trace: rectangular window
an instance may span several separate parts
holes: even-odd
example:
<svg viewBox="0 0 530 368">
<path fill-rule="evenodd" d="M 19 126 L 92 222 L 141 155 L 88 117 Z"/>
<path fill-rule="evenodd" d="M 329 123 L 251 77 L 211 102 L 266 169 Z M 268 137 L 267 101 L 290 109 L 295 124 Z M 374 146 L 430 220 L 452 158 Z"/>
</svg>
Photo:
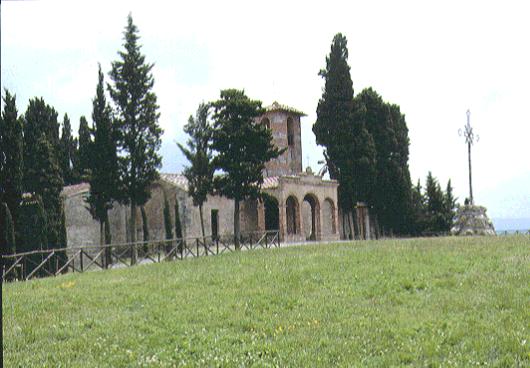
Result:
<svg viewBox="0 0 530 368">
<path fill-rule="evenodd" d="M 216 209 L 212 209 L 211 212 L 211 234 L 214 239 L 218 238 L 218 232 L 219 228 L 218 227 L 219 221 L 219 217 L 218 210 Z"/>
</svg>

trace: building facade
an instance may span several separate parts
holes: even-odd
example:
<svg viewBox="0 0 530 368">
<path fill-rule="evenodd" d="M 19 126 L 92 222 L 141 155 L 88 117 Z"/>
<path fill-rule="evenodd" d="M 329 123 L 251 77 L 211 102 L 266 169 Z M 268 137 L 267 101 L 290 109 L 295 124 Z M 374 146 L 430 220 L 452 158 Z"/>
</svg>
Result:
<svg viewBox="0 0 530 368">
<path fill-rule="evenodd" d="M 269 230 L 279 230 L 281 241 L 286 242 L 298 242 L 314 240 L 339 240 L 339 229 L 337 203 L 337 182 L 333 180 L 326 180 L 308 170 L 303 173 L 302 164 L 301 119 L 305 114 L 295 109 L 276 102 L 266 108 L 264 115 L 255 120 L 255 124 L 264 124 L 271 129 L 274 143 L 278 148 L 286 148 L 282 155 L 265 164 L 263 190 L 266 195 L 261 200 L 247 200 L 241 204 L 240 219 L 242 232 L 249 232 Z M 150 199 L 144 206 L 151 241 L 165 239 L 165 232 L 163 211 L 165 198 L 169 203 L 173 222 L 175 217 L 174 208 L 177 201 L 184 237 L 201 237 L 201 228 L 198 208 L 194 206 L 187 190 L 187 182 L 183 174 L 160 174 L 160 179 L 152 185 Z M 64 187 L 65 208 L 68 242 L 69 246 L 95 245 L 99 243 L 99 225 L 91 216 L 86 207 L 85 199 L 89 192 L 88 183 Z M 203 207 L 203 213 L 206 235 L 228 235 L 233 233 L 234 205 L 232 200 L 216 195 L 209 195 Z M 128 230 L 130 214 L 125 206 L 116 204 L 109 213 L 113 244 L 128 243 Z M 141 217 L 137 215 L 137 239 L 143 239 Z"/>
</svg>

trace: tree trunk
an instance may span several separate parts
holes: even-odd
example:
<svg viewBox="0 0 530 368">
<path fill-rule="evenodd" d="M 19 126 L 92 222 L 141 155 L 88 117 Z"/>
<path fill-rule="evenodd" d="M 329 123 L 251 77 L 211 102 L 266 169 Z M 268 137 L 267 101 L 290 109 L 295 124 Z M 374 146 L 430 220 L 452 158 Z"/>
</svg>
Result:
<svg viewBox="0 0 530 368">
<path fill-rule="evenodd" d="M 105 244 L 109 247 L 105 247 L 106 262 L 105 267 L 108 268 L 111 264 L 112 263 L 111 252 L 112 251 L 110 246 L 107 245 L 111 244 L 112 240 L 110 228 L 110 224 L 109 219 L 107 213 L 105 220 Z"/>
<path fill-rule="evenodd" d="M 101 260 L 103 268 L 106 268 L 106 249 L 104 248 L 103 247 L 105 242 L 104 241 L 105 232 L 104 227 L 104 220 L 102 219 L 99 220 L 100 230 L 100 247 L 103 248 L 103 254 L 102 252 L 101 259 Z"/>
<path fill-rule="evenodd" d="M 130 239 L 131 243 L 136 243 L 136 204 L 132 201 L 130 207 L 131 211 L 130 226 Z M 133 244 L 132 248 L 131 257 L 131 264 L 136 264 L 137 258 L 137 249 L 135 245 L 136 244 Z"/>
<path fill-rule="evenodd" d="M 234 210 L 234 237 L 235 249 L 238 250 L 240 249 L 240 215 L 239 217 L 240 211 L 240 203 L 238 199 L 237 198 L 234 202 L 235 205 Z"/>
<path fill-rule="evenodd" d="M 347 239 L 346 226 L 346 214 L 342 209 L 341 211 L 342 227 L 343 239 Z"/>
<path fill-rule="evenodd" d="M 205 230 L 204 225 L 203 212 L 203 208 L 202 203 L 200 206 L 199 204 L 199 209 L 200 219 L 202 235 L 203 239 L 205 238 Z"/>
<path fill-rule="evenodd" d="M 350 208 L 347 213 L 347 220 L 349 231 L 349 238 L 351 241 L 354 237 L 352 225 L 352 213 Z"/>
</svg>

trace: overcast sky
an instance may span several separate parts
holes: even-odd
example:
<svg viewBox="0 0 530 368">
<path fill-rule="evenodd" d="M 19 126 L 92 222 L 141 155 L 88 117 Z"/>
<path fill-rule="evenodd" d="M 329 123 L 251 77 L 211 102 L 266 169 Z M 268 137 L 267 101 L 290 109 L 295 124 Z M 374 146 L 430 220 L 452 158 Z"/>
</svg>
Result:
<svg viewBox="0 0 530 368">
<path fill-rule="evenodd" d="M 62 115 L 67 112 L 77 133 L 80 115 L 91 116 L 91 100 L 95 94 L 98 61 L 106 74 L 122 46 L 127 14 L 131 13 L 140 32 L 142 48 L 148 62 L 156 63 L 153 71 L 163 130 L 163 172 L 177 172 L 187 163 L 174 144 L 185 140 L 182 127 L 201 101 L 217 100 L 221 88 L 243 88 L 250 98 L 262 100 L 265 106 L 276 100 L 305 112 L 302 129 L 304 167 L 309 165 L 318 170 L 323 151 L 316 145 L 311 128 L 316 118 L 316 109 L 324 83 L 317 73 L 324 65 L 334 34 L 341 32 L 348 38 L 349 60 L 355 93 L 371 85 L 386 101 L 399 104 L 406 117 L 411 142 L 409 163 L 413 182 L 420 178 L 423 183 L 429 169 L 445 186 L 449 177 L 461 202 L 468 194 L 467 147 L 457 131 L 465 125 L 467 108 L 471 110 L 471 122 L 480 139 L 473 149 L 473 178 L 476 203 L 488 206 L 490 217 L 530 217 L 530 119 L 528 109 L 530 98 L 530 6 L 524 1 L 327 1 L 311 2 L 263 1 L 223 1 L 159 1 L 68 1 L 1 2 L 1 85 L 16 94 L 19 112 L 24 112 L 30 97 L 41 96 Z"/>
</svg>

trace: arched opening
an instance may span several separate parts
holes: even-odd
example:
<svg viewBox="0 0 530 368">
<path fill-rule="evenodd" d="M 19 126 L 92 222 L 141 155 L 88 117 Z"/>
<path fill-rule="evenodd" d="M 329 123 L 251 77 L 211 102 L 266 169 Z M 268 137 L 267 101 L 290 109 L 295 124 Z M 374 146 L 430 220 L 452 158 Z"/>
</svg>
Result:
<svg viewBox="0 0 530 368">
<path fill-rule="evenodd" d="M 279 209 L 278 200 L 274 197 L 268 195 L 264 197 L 265 217 L 265 230 L 279 230 Z"/>
<path fill-rule="evenodd" d="M 271 129 L 271 124 L 269 119 L 265 117 L 261 120 L 261 124 L 265 125 L 267 129 Z"/>
<path fill-rule="evenodd" d="M 288 196 L 286 203 L 286 216 L 287 234 L 290 235 L 297 234 L 299 231 L 298 221 L 299 211 L 298 202 L 294 196 Z"/>
<path fill-rule="evenodd" d="M 312 194 L 307 194 L 304 198 L 302 206 L 303 222 L 306 240 L 315 240 L 319 239 L 320 235 L 320 219 L 319 215 L 320 211 L 320 206 L 317 197 Z"/>
<path fill-rule="evenodd" d="M 288 117 L 287 120 L 287 134 L 288 146 L 290 147 L 294 146 L 294 126 L 293 119 L 290 117 Z"/>
<path fill-rule="evenodd" d="M 323 203 L 322 210 L 322 233 L 324 236 L 328 235 L 332 235 L 336 234 L 336 228 L 335 207 L 334 203 L 330 198 L 326 198 Z"/>
</svg>

